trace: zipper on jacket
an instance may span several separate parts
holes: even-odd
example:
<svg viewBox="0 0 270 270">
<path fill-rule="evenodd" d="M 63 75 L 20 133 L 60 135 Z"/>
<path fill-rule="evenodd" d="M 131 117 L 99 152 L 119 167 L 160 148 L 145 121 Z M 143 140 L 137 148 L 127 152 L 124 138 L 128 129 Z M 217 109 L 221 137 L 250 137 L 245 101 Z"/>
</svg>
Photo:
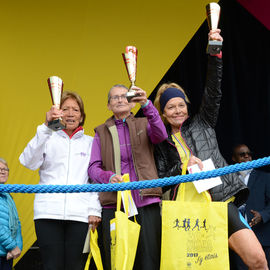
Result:
<svg viewBox="0 0 270 270">
<path fill-rule="evenodd" d="M 70 160 L 70 155 L 71 149 L 70 151 L 71 145 L 71 139 L 69 138 L 67 138 L 69 141 L 68 157 L 68 165 L 67 172 L 66 183 L 67 186 L 68 182 L 69 176 Z M 66 207 L 67 197 L 67 193 L 65 193 L 64 198 L 64 221 L 66 218 Z"/>
<path fill-rule="evenodd" d="M 128 153 L 127 141 L 126 134 L 125 121 L 123 121 L 124 132 L 124 136 L 125 142 L 126 152 Z M 131 168 L 130 163 L 129 154 L 128 157 L 129 170 L 131 173 Z M 132 153 L 132 148 L 131 150 L 131 155 Z M 134 162 L 133 163 L 134 165 Z M 136 174 L 136 171 L 135 172 Z"/>
<path fill-rule="evenodd" d="M 130 139 L 131 151 L 132 161 L 133 163 L 135 174 L 138 180 L 139 180 L 137 172 L 135 160 L 133 155 L 132 148 L 131 140 Z M 126 121 L 123 121 L 124 131 L 124 136 L 125 140 L 126 150 L 128 150 L 126 136 L 126 132 L 125 125 Z M 139 196 L 142 201 L 143 199 L 143 197 L 141 193 L 141 190 L 139 190 Z M 127 163 L 129 163 L 129 168 L 131 173 L 130 162 Z"/>
<path fill-rule="evenodd" d="M 139 182 L 138 172 L 137 174 L 137 169 L 134 156 L 132 152 L 132 147 L 131 149 L 132 159 L 134 167 L 135 174 Z M 143 198 L 142 190 L 141 189 L 137 191 L 139 191 L 139 196 L 142 202 Z"/>
</svg>

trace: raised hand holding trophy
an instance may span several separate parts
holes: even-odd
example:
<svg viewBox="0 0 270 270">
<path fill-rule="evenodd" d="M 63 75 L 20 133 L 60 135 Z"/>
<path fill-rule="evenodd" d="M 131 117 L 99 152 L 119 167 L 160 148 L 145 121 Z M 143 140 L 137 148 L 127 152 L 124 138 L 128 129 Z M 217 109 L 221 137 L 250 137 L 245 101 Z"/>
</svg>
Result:
<svg viewBox="0 0 270 270">
<path fill-rule="evenodd" d="M 136 91 L 131 88 L 134 86 L 135 86 L 136 75 L 137 63 L 137 52 L 138 54 L 136 47 L 132 46 L 127 46 L 126 49 L 126 53 L 122 53 L 122 54 L 126 68 L 131 85 L 129 90 L 127 93 L 127 98 L 128 102 L 131 102 L 131 99 L 136 96 L 137 96 Z"/>
<path fill-rule="evenodd" d="M 215 30 L 218 28 L 218 24 L 220 15 L 220 7 L 217 3 L 213 2 L 206 5 L 206 12 L 208 25 L 210 30 Z M 222 41 L 218 40 L 210 40 L 208 41 L 207 52 L 209 54 L 219 54 L 221 50 L 222 46 Z"/>
<path fill-rule="evenodd" d="M 47 79 L 53 105 L 56 105 L 58 109 L 60 109 L 61 95 L 62 97 L 63 87 L 63 83 L 62 79 L 56 76 L 52 76 Z M 65 125 L 62 120 L 63 119 L 59 118 L 48 122 L 48 127 L 53 130 L 56 131 L 60 130 L 65 129 Z"/>
</svg>

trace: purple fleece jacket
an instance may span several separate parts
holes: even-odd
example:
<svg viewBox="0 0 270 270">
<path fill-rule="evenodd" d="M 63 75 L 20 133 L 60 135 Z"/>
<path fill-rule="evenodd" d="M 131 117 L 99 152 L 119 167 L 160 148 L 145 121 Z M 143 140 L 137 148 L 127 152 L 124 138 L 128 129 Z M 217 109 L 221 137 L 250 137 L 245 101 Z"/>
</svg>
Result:
<svg viewBox="0 0 270 270">
<path fill-rule="evenodd" d="M 138 181 L 135 171 L 133 162 L 132 157 L 132 152 L 131 147 L 129 130 L 127 125 L 124 120 L 114 120 L 117 128 L 120 143 L 121 161 L 121 168 L 122 174 L 129 173 L 131 182 Z M 168 137 L 165 127 L 161 119 L 157 110 L 153 105 L 150 100 L 147 105 L 142 108 L 144 115 L 147 117 L 148 121 L 147 129 L 148 135 L 152 143 L 155 144 L 160 143 Z M 102 168 L 102 163 L 100 147 L 100 139 L 98 134 L 96 132 L 94 139 L 92 147 L 91 156 L 88 172 L 89 177 L 94 181 L 98 183 L 109 183 L 110 177 L 116 172 L 108 171 L 104 171 Z M 139 194 L 139 190 L 132 190 L 132 196 L 135 203 L 136 207 L 142 207 L 154 203 L 160 202 L 160 197 L 146 197 L 148 196 L 141 197 Z"/>
</svg>

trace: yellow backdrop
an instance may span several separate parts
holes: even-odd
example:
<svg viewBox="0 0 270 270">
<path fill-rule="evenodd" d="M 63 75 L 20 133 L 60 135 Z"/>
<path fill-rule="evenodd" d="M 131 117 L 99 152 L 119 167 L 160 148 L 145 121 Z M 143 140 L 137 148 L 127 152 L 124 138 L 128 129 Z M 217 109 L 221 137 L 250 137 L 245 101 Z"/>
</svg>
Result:
<svg viewBox="0 0 270 270">
<path fill-rule="evenodd" d="M 39 180 L 38 173 L 29 170 L 20 165 L 18 158 L 29 140 L 34 136 L 37 126 L 45 120 L 45 113 L 49 110 L 51 103 L 47 82 L 49 76 L 56 75 L 62 78 L 64 82 L 64 89 L 76 91 L 82 96 L 85 103 L 87 117 L 85 127 L 86 133 L 94 135 L 93 128 L 104 121 L 110 114 L 106 108 L 106 99 L 109 88 L 116 83 L 129 84 L 125 68 L 121 54 L 127 45 L 135 45 L 138 49 L 137 85 L 150 93 L 186 45 L 205 19 L 205 5 L 210 1 L 202 0 L 176 0 L 160 1 L 148 0 L 128 1 L 52 0 L 40 1 L 28 0 L 22 1 L 0 1 L 0 26 L 1 32 L 0 55 L 0 77 L 1 97 L 0 101 L 1 123 L 0 155 L 8 160 L 11 171 L 9 180 L 9 184 L 37 184 Z M 25 253 L 36 239 L 33 224 L 33 201 L 34 195 L 26 194 L 13 194 L 22 224 L 24 248 Z"/>
</svg>

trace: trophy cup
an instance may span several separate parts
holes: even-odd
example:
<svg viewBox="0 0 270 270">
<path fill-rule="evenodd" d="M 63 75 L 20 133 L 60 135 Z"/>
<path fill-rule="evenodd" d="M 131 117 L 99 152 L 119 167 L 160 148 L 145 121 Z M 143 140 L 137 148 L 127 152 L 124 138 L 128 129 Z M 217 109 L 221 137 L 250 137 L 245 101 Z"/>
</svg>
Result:
<svg viewBox="0 0 270 270">
<path fill-rule="evenodd" d="M 56 105 L 60 110 L 61 95 L 62 97 L 63 87 L 63 83 L 62 79 L 56 76 L 51 76 L 47 80 L 50 91 L 51 96 L 53 105 Z M 65 128 L 65 124 L 63 123 L 61 118 L 59 118 L 48 122 L 48 127 L 53 130 L 56 131 L 61 130 Z"/>
<path fill-rule="evenodd" d="M 206 5 L 206 12 L 208 25 L 210 30 L 214 30 L 218 28 L 218 24 L 220 15 L 220 7 L 217 3 L 213 2 Z M 208 41 L 207 52 L 209 54 L 219 54 L 222 47 L 222 41 L 214 40 L 210 40 Z"/>
<path fill-rule="evenodd" d="M 136 47 L 132 46 L 127 46 L 126 49 L 126 53 L 122 53 L 122 54 L 126 68 L 131 85 L 129 90 L 126 95 L 127 97 L 128 102 L 131 102 L 132 97 L 139 96 L 135 93 L 137 92 L 131 88 L 134 86 L 135 86 L 136 75 L 137 59 L 137 51 Z"/>
</svg>

